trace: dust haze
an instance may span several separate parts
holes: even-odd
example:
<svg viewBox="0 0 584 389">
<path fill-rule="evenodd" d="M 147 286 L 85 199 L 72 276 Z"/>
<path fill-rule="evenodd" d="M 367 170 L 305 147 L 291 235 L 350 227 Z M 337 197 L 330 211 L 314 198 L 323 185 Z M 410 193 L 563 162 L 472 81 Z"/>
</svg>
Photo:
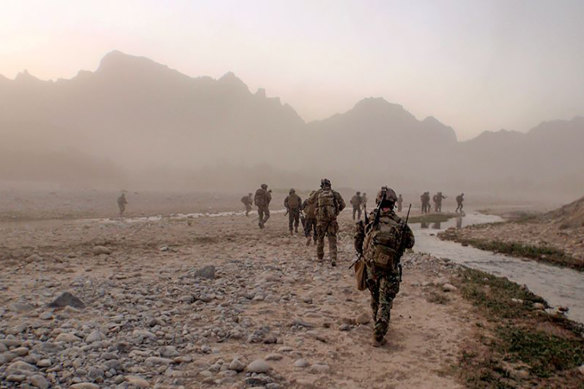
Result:
<svg viewBox="0 0 584 389">
<path fill-rule="evenodd" d="M 455 130 L 434 117 L 416 118 L 402 106 L 379 97 L 367 97 L 355 103 L 353 108 L 324 120 L 305 122 L 292 107 L 269 95 L 265 90 L 250 91 L 245 82 L 231 72 L 220 78 L 191 77 L 149 59 L 114 51 L 105 55 L 95 71 L 81 71 L 71 79 L 43 81 L 24 71 L 13 80 L 0 78 L 0 129 L 2 138 L 0 176 L 5 188 L 31 187 L 32 182 L 39 188 L 118 190 L 125 188 L 153 191 L 226 192 L 246 192 L 264 181 L 278 188 L 296 187 L 307 190 L 316 187 L 321 176 L 331 177 L 338 187 L 375 189 L 381 181 L 412 195 L 428 190 L 439 190 L 452 193 L 461 191 L 502 198 L 540 199 L 560 202 L 575 198 L 584 191 L 584 156 L 579 147 L 584 140 L 584 117 L 544 122 L 526 133 L 510 131 L 486 132 L 471 140 L 459 142 Z"/>
</svg>

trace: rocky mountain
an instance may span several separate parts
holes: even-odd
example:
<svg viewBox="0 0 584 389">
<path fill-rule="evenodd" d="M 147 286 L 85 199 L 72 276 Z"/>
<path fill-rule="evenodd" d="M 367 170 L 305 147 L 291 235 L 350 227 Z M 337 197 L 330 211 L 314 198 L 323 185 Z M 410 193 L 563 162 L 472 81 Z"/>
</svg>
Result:
<svg viewBox="0 0 584 389">
<path fill-rule="evenodd" d="M 37 179 L 41 170 L 48 179 L 62 177 L 49 172 L 60 167 L 40 169 L 30 161 L 42 161 L 46 154 L 76 155 L 71 168 L 80 168 L 79 173 L 65 177 L 103 178 L 94 167 L 102 163 L 104 175 L 111 174 L 113 185 L 120 186 L 119 180 L 134 180 L 125 186 L 141 183 L 169 187 L 242 188 L 263 177 L 274 185 L 288 186 L 293 179 L 295 186 L 311 187 L 325 174 L 345 186 L 373 187 L 382 182 L 416 192 L 425 190 L 517 192 L 532 191 L 568 192 L 572 197 L 584 190 L 584 154 L 580 149 L 584 139 L 584 118 L 543 123 L 525 134 L 511 131 L 487 132 L 470 141 L 458 142 L 454 130 L 431 116 L 420 121 L 402 107 L 379 98 L 367 98 L 360 101 L 350 110 L 323 120 L 305 123 L 292 107 L 266 95 L 263 88 L 254 93 L 231 72 L 218 79 L 207 77 L 193 78 L 146 58 L 131 56 L 115 51 L 105 55 L 95 72 L 82 71 L 69 80 L 41 81 L 25 71 L 12 80 L 0 76 L 0 134 L 3 138 L 4 164 L 30 167 L 21 171 L 22 177 Z M 4 169 L 0 173 L 0 179 L 21 177 Z"/>
</svg>

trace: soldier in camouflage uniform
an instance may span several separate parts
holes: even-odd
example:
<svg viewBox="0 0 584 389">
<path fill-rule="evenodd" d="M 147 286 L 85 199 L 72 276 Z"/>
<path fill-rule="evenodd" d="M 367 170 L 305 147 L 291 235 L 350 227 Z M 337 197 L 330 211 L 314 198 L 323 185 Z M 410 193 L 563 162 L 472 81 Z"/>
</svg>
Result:
<svg viewBox="0 0 584 389">
<path fill-rule="evenodd" d="M 441 212 L 442 200 L 448 198 L 441 193 L 443 192 L 437 192 L 437 194 L 433 196 L 433 199 L 435 211 L 436 213 L 440 213 Z"/>
<path fill-rule="evenodd" d="M 123 191 L 119 197 L 118 196 L 117 202 L 119 209 L 120 218 L 121 216 L 122 218 L 125 211 L 126 206 L 128 203 L 126 199 L 125 194 Z"/>
<path fill-rule="evenodd" d="M 309 246 L 312 239 L 316 245 L 317 240 L 316 219 L 316 203 L 310 203 L 309 199 L 315 194 L 315 191 L 312 191 L 309 196 L 309 198 L 304 201 L 302 207 L 305 216 L 304 229 L 305 236 L 307 239 L 306 245 Z"/>
<path fill-rule="evenodd" d="M 454 212 L 459 213 L 457 212 L 463 213 L 463 209 L 464 193 L 459 194 L 461 195 L 456 196 L 457 206 L 456 211 Z"/>
<path fill-rule="evenodd" d="M 393 301 L 399 291 L 399 285 L 401 281 L 401 266 L 399 266 L 399 259 L 403 254 L 403 249 L 408 249 L 413 247 L 415 240 L 411 230 L 407 225 L 404 232 L 402 219 L 395 214 L 393 210 L 397 197 L 392 189 L 385 187 L 379 193 L 376 199 L 377 204 L 381 203 L 383 196 L 382 194 L 385 190 L 385 198 L 379 207 L 379 222 L 375 225 L 375 211 L 370 214 L 369 223 L 365 226 L 363 222 L 358 223 L 354 242 L 356 251 L 364 257 L 366 265 L 367 277 L 367 286 L 371 295 L 371 304 L 373 319 L 375 323 L 373 338 L 373 345 L 377 347 L 385 344 L 385 336 L 388 330 L 390 318 L 390 311 L 393 306 Z M 380 233 L 386 231 L 397 231 L 394 235 L 393 244 L 382 244 L 384 236 Z M 385 266 L 378 265 L 385 258 Z"/>
<path fill-rule="evenodd" d="M 241 201 L 244 205 L 246 210 L 245 209 L 245 214 L 246 218 L 248 216 L 250 211 L 251 211 L 253 202 L 252 193 L 250 193 L 246 196 L 241 197 Z"/>
<path fill-rule="evenodd" d="M 284 206 L 287 210 L 289 219 L 289 229 L 291 236 L 294 232 L 298 233 L 298 228 L 302 203 L 301 198 L 295 193 L 295 189 L 291 188 L 288 195 L 284 201 Z"/>
<path fill-rule="evenodd" d="M 317 256 L 319 261 L 322 261 L 324 257 L 324 237 L 328 236 L 329 249 L 331 260 L 331 265 L 336 267 L 337 255 L 337 235 L 339 227 L 337 220 L 338 214 L 344 209 L 346 205 L 341 195 L 337 192 L 332 190 L 330 180 L 326 179 L 321 179 L 321 188 L 312 195 L 309 199 L 309 203 L 315 204 L 317 225 Z"/>
<path fill-rule="evenodd" d="M 361 211 L 362 197 L 360 196 L 360 192 L 356 192 L 356 194 L 351 198 L 350 203 L 352 205 L 353 209 L 353 220 L 355 220 L 357 214 L 357 220 L 361 220 Z"/>
<path fill-rule="evenodd" d="M 254 198 L 254 203 L 258 208 L 258 225 L 262 230 L 270 216 L 269 207 L 272 198 L 271 195 L 271 190 L 269 191 L 267 190 L 268 186 L 266 184 L 262 184 L 260 188 L 256 190 Z"/>
</svg>

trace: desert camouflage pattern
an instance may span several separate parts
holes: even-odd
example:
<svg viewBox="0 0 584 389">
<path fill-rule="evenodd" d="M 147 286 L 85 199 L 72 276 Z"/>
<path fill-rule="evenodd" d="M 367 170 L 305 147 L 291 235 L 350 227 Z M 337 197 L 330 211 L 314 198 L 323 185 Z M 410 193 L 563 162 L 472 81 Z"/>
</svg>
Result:
<svg viewBox="0 0 584 389">
<path fill-rule="evenodd" d="M 316 216 L 317 248 L 317 256 L 318 260 L 324 260 L 324 240 L 326 236 L 328 238 L 330 258 L 331 258 L 331 264 L 336 265 L 337 255 L 337 235 L 339 228 L 336 217 L 346 206 L 344 200 L 340 194 L 330 188 L 322 188 L 315 192 L 309 199 L 309 204 L 315 204 Z M 330 211 L 324 212 L 319 212 L 319 199 L 328 191 L 332 191 L 333 196 L 336 209 L 333 216 Z M 322 215 L 328 215 L 325 217 Z"/>
<path fill-rule="evenodd" d="M 289 230 L 292 234 L 293 231 L 298 232 L 298 228 L 300 219 L 300 214 L 302 206 L 302 200 L 295 192 L 291 191 L 291 193 L 285 198 L 284 203 L 284 207 L 288 210 L 289 226 Z"/>
</svg>

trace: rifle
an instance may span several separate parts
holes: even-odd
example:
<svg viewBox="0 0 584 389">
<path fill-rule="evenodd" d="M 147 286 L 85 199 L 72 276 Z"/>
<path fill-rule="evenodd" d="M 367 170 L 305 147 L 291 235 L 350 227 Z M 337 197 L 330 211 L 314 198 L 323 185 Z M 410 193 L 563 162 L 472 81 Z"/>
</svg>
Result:
<svg viewBox="0 0 584 389">
<path fill-rule="evenodd" d="M 402 279 L 402 274 L 401 255 L 402 257 L 404 250 L 405 252 L 405 241 L 404 237 L 407 230 L 407 223 L 408 221 L 411 208 L 411 204 L 409 204 L 409 206 L 406 218 L 404 223 L 403 224 L 401 232 L 400 245 L 398 252 L 399 254 L 398 266 L 399 272 L 399 280 L 401 283 Z"/>
</svg>

